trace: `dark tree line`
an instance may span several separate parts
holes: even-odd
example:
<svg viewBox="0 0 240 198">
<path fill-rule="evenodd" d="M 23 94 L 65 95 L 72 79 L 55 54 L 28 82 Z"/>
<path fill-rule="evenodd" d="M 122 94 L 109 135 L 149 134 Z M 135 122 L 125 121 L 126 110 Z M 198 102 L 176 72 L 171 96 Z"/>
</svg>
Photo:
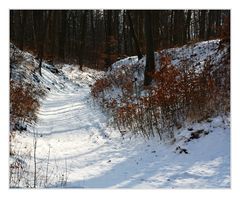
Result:
<svg viewBox="0 0 240 198">
<path fill-rule="evenodd" d="M 142 10 L 10 10 L 10 40 L 21 49 L 30 50 L 38 56 L 40 66 L 43 58 L 56 62 L 67 62 L 79 64 L 81 70 L 83 65 L 94 68 L 105 69 L 119 58 L 132 55 L 137 55 L 140 60 L 145 53 L 149 58 L 147 62 L 149 72 L 154 69 L 154 62 L 150 54 L 157 50 L 164 48 L 185 44 L 192 41 L 205 40 L 221 37 L 223 33 L 223 29 L 225 21 L 229 21 L 230 15 L 230 10 L 150 10 L 146 11 Z"/>
</svg>

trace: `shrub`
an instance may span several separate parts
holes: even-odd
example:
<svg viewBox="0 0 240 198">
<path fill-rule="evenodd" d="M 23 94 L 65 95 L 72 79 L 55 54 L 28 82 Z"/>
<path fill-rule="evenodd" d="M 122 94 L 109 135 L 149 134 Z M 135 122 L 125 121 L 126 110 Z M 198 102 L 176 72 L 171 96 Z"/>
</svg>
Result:
<svg viewBox="0 0 240 198">
<path fill-rule="evenodd" d="M 171 58 L 168 56 L 161 56 L 161 69 L 152 74 L 154 81 L 152 85 L 144 88 L 145 89 L 140 96 L 134 93 L 134 85 L 132 80 L 134 76 L 133 68 L 136 66 L 124 66 L 109 75 L 105 80 L 108 79 L 108 86 L 102 87 L 99 92 L 107 91 L 107 87 L 120 88 L 121 92 L 121 97 L 116 101 L 111 98 L 107 98 L 102 104 L 105 109 L 107 108 L 113 117 L 113 125 L 118 128 L 121 133 L 125 131 L 131 131 L 135 134 L 140 134 L 147 138 L 158 135 L 161 140 L 170 138 L 174 138 L 174 128 L 180 129 L 186 121 L 194 122 L 203 120 L 216 115 L 229 112 L 230 108 L 230 74 L 229 51 L 227 50 L 222 59 L 219 65 L 214 65 L 214 61 L 210 59 L 206 60 L 201 72 L 184 60 L 178 67 L 171 65 Z M 102 101 L 99 94 L 95 99 Z"/>
<path fill-rule="evenodd" d="M 10 83 L 10 122 L 12 127 L 14 127 L 18 122 L 18 124 L 27 122 L 29 123 L 37 121 L 37 117 L 36 113 L 39 107 L 39 105 L 38 100 L 33 95 L 32 91 L 30 91 L 34 89 L 30 85 L 26 85 L 26 87 L 22 87 L 16 84 L 12 81 Z"/>
</svg>

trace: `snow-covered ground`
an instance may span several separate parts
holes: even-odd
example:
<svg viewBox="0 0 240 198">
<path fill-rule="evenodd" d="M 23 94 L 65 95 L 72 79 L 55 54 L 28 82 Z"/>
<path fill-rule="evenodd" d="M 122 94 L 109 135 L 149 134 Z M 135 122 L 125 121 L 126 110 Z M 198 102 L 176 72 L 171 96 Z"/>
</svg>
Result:
<svg viewBox="0 0 240 198">
<path fill-rule="evenodd" d="M 87 70 L 76 75 L 77 70 L 71 70 L 67 64 L 63 69 L 64 79 L 53 74 L 48 70 L 43 68 L 43 78 L 48 82 L 55 82 L 55 84 L 48 84 L 51 89 L 42 103 L 39 112 L 39 120 L 35 128 L 30 130 L 39 133 L 37 145 L 37 160 L 41 169 L 47 168 L 46 161 L 50 149 L 49 167 L 49 171 L 57 168 L 60 173 L 67 171 L 67 182 L 66 187 L 73 188 L 223 188 L 230 187 L 230 125 L 227 118 L 218 117 L 203 123 L 195 123 L 179 131 L 174 143 L 167 143 L 159 142 L 157 139 L 145 140 L 140 137 L 132 137 L 129 135 L 122 137 L 120 133 L 107 125 L 107 118 L 97 107 L 93 106 L 89 97 L 90 88 L 88 85 L 95 81 L 88 76 L 96 75 L 95 71 Z M 22 134 L 17 135 L 16 139 L 18 143 L 15 144 L 28 151 L 32 147 L 33 137 L 31 134 Z M 192 132 L 202 130 L 209 133 L 198 139 L 193 139 L 188 142 Z M 186 149 L 189 154 L 179 153 L 178 145 L 182 149 Z M 87 75 L 89 78 L 88 84 L 85 84 L 82 78 L 86 78 Z M 60 82 L 63 87 L 58 87 Z"/>
</svg>

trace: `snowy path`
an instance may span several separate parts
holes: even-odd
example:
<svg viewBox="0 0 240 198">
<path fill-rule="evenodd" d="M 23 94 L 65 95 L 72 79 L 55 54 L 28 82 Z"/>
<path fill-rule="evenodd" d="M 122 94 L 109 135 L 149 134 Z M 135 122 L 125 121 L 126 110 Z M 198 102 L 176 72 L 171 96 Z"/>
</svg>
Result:
<svg viewBox="0 0 240 198">
<path fill-rule="evenodd" d="M 88 86 L 78 86 L 70 81 L 66 81 L 63 88 L 59 88 L 59 78 L 44 69 L 43 74 L 46 83 L 55 82 L 46 98 L 42 103 L 39 113 L 39 120 L 35 130 L 41 135 L 38 139 L 37 158 L 39 162 L 46 160 L 50 148 L 50 167 L 58 166 L 60 170 L 64 170 L 67 166 L 68 178 L 67 187 L 80 188 L 190 188 L 210 188 L 229 187 L 230 183 L 229 167 L 230 159 L 229 145 L 230 141 L 229 128 L 223 129 L 218 119 L 204 127 L 215 131 L 202 139 L 201 143 L 197 141 L 185 146 L 191 153 L 187 155 L 181 155 L 173 152 L 177 145 L 171 145 L 161 144 L 156 140 L 152 140 L 146 141 L 141 138 L 129 137 L 122 138 L 118 132 L 106 125 L 106 118 L 102 112 L 92 106 L 88 99 L 90 90 Z M 32 140 L 31 136 L 22 136 L 20 141 L 32 145 Z M 193 127 L 197 129 L 203 126 L 195 124 Z M 211 142 L 215 142 L 214 146 Z"/>
</svg>

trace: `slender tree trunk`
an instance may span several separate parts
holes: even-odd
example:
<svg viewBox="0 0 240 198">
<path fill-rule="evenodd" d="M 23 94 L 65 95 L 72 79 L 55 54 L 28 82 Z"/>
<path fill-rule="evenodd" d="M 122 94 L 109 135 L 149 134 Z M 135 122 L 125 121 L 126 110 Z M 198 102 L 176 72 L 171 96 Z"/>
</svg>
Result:
<svg viewBox="0 0 240 198">
<path fill-rule="evenodd" d="M 144 32 L 144 16 L 143 12 L 138 12 L 138 38 L 140 50 L 142 46 L 142 50 L 143 48 L 143 44 L 145 43 Z"/>
<path fill-rule="evenodd" d="M 38 70 L 39 68 L 39 73 L 42 77 L 41 69 L 42 65 L 43 47 L 43 43 L 44 25 L 43 26 L 44 20 L 43 15 L 43 11 L 39 10 L 35 10 L 37 11 L 33 11 L 33 17 L 34 23 L 33 28 L 36 42 L 36 48 L 38 53 L 39 65 Z"/>
<path fill-rule="evenodd" d="M 105 45 L 106 43 L 105 50 L 106 57 L 105 60 L 105 67 L 108 68 L 112 63 L 111 59 L 112 49 L 111 45 L 112 45 L 111 41 L 113 37 L 112 30 L 111 25 L 112 27 L 112 10 L 107 10 L 106 13 L 106 21 L 105 25 L 106 33 L 106 40 Z"/>
<path fill-rule="evenodd" d="M 187 16 L 185 26 L 185 31 L 186 39 L 187 41 L 191 40 L 190 31 L 190 26 L 192 11 L 190 10 L 187 11 Z"/>
<path fill-rule="evenodd" d="M 20 36 L 19 34 L 20 40 L 19 49 L 22 50 L 23 50 L 24 45 L 25 33 L 26 19 L 27 15 L 26 17 L 27 12 L 26 11 L 22 11 L 21 14 L 21 19 L 20 17 L 21 23 L 21 29 Z"/>
<path fill-rule="evenodd" d="M 80 46 L 79 53 L 80 51 L 79 56 L 79 64 L 80 70 L 82 70 L 84 57 L 85 40 L 86 28 L 87 16 L 87 12 L 89 11 L 85 10 L 82 16 L 81 23 L 81 31 Z"/>
<path fill-rule="evenodd" d="M 15 38 L 15 28 L 16 30 L 15 26 L 15 22 L 16 24 L 15 20 L 15 16 L 16 14 L 14 10 L 10 10 L 10 41 L 13 42 Z"/>
<path fill-rule="evenodd" d="M 61 12 L 61 28 L 59 42 L 59 56 L 64 62 L 65 56 L 65 49 L 66 33 L 66 26 L 67 16 L 67 12 L 68 11 L 64 10 L 62 11 Z"/>
<path fill-rule="evenodd" d="M 114 19 L 115 29 L 114 27 L 115 31 L 115 36 L 117 43 L 117 47 L 116 45 L 117 51 L 117 56 L 119 57 L 121 53 L 121 48 L 120 35 L 119 31 L 120 21 L 119 16 L 120 12 L 119 10 L 115 10 L 114 13 Z"/>
<path fill-rule="evenodd" d="M 153 38 L 152 31 L 152 20 L 151 11 L 145 11 L 145 28 L 146 46 L 146 63 L 144 77 L 144 85 L 147 86 L 151 84 L 152 80 L 152 74 L 154 73 L 155 69 L 154 52 Z"/>
<path fill-rule="evenodd" d="M 170 19 L 170 29 L 169 27 L 170 31 L 170 35 L 169 33 L 170 37 L 169 42 L 170 40 L 169 44 L 172 45 L 174 42 L 173 37 L 174 39 L 174 11 L 171 11 L 171 12 L 170 16 L 171 14 Z"/>
<path fill-rule="evenodd" d="M 138 56 L 138 60 L 140 60 L 143 56 L 140 50 L 140 49 L 139 45 L 138 40 L 135 33 L 132 21 L 129 11 L 126 11 L 128 18 L 130 27 L 130 31 L 135 44 L 136 51 Z"/>
<path fill-rule="evenodd" d="M 200 25 L 199 37 L 200 39 L 204 40 L 207 38 L 205 37 L 206 33 L 205 35 L 206 29 L 206 10 L 201 10 L 200 12 L 200 16 L 199 27 Z"/>
<path fill-rule="evenodd" d="M 123 11 L 123 36 L 124 50 L 124 54 L 127 55 L 128 53 L 127 37 L 127 33 L 126 30 L 127 32 L 126 28 L 127 30 L 126 25 L 127 25 L 126 22 L 126 11 Z"/>
<path fill-rule="evenodd" d="M 96 32 L 95 34 L 96 30 L 95 32 L 94 18 L 93 11 L 91 11 L 90 14 L 91 31 L 92 35 L 92 46 L 93 48 L 92 57 L 95 61 L 96 57 L 97 50 L 96 52 L 97 49 L 96 48 Z"/>
<path fill-rule="evenodd" d="M 44 52 L 44 46 L 46 38 L 49 21 L 50 17 L 50 13 L 48 13 L 52 11 L 45 12 L 46 15 L 44 19 L 44 12 L 39 10 L 36 11 L 33 11 L 34 26 L 33 27 L 37 48 L 39 61 L 39 73 L 42 77 L 41 69 L 42 65 L 42 61 Z"/>
<path fill-rule="evenodd" d="M 49 21 L 49 30 L 48 28 L 49 32 L 48 36 L 49 42 L 49 48 L 51 49 L 49 49 L 52 59 L 53 62 L 54 60 L 55 49 L 55 45 L 56 29 L 57 29 L 56 26 L 56 11 L 52 11 Z"/>
<path fill-rule="evenodd" d="M 159 31 L 160 23 L 161 20 L 160 13 L 158 10 L 154 10 L 153 12 L 152 10 L 152 30 L 154 42 L 154 49 L 156 50 L 160 48 L 160 36 L 162 39 L 161 31 Z"/>
<path fill-rule="evenodd" d="M 216 18 L 216 25 L 215 29 L 216 33 L 216 36 L 220 36 L 220 32 L 221 22 L 221 17 L 222 11 L 221 10 L 217 10 L 216 12 L 215 10 Z"/>
<path fill-rule="evenodd" d="M 198 16 L 198 12 L 200 11 L 193 11 L 194 13 L 194 22 L 193 26 L 194 30 L 194 39 L 200 38 L 199 37 L 199 23 L 197 21 L 201 20 L 200 19 L 199 20 L 200 16 Z"/>
<path fill-rule="evenodd" d="M 184 15 L 184 11 L 182 10 L 175 10 L 174 13 L 174 44 L 183 44 L 185 42 L 184 29 L 185 19 Z"/>
<path fill-rule="evenodd" d="M 213 18 L 214 20 L 214 15 L 213 10 L 210 10 L 208 13 L 208 22 L 207 35 L 207 39 L 211 38 L 211 37 L 213 34 L 214 23 Z"/>
</svg>

